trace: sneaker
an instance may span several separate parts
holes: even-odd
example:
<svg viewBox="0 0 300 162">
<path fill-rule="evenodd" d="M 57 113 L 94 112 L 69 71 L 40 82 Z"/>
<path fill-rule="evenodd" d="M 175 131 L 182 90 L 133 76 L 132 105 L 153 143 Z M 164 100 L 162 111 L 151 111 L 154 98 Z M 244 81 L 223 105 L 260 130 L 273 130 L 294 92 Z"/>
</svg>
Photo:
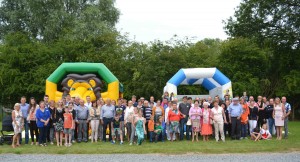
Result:
<svg viewBox="0 0 300 162">
<path fill-rule="evenodd" d="M 70 143 L 69 142 L 68 147 L 72 146 L 72 143 Z"/>
<path fill-rule="evenodd" d="M 123 141 L 122 142 L 121 140 L 120 145 L 123 145 Z"/>
<path fill-rule="evenodd" d="M 111 141 L 111 144 L 115 144 L 115 141 Z"/>
<path fill-rule="evenodd" d="M 47 144 L 46 143 L 43 144 L 46 148 Z"/>
<path fill-rule="evenodd" d="M 240 140 L 244 139 L 245 138 L 241 137 Z"/>
<path fill-rule="evenodd" d="M 52 142 L 49 144 L 53 145 L 55 143 Z"/>
<path fill-rule="evenodd" d="M 45 145 L 41 144 L 39 145 L 42 147 Z"/>
<path fill-rule="evenodd" d="M 72 140 L 72 143 L 75 143 L 75 140 Z"/>
<path fill-rule="evenodd" d="M 128 144 L 131 146 L 132 144 L 133 143 Z"/>
<path fill-rule="evenodd" d="M 246 137 L 244 137 L 244 139 L 249 139 Z"/>
<path fill-rule="evenodd" d="M 65 142 L 64 146 L 68 147 L 68 144 L 66 143 Z"/>
</svg>

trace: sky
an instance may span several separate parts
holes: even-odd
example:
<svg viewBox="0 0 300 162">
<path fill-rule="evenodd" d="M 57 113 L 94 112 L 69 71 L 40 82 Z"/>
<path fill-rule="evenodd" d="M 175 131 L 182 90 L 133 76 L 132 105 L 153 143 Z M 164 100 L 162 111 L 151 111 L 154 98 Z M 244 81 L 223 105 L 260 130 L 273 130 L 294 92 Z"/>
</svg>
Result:
<svg viewBox="0 0 300 162">
<path fill-rule="evenodd" d="M 116 0 L 115 6 L 120 10 L 121 14 L 116 28 L 123 34 L 128 34 L 130 39 L 141 42 L 148 43 L 151 41 L 158 40 L 164 41 L 169 40 L 176 34 L 179 38 L 189 37 L 194 42 L 207 38 L 219 38 L 224 40 L 228 37 L 224 31 L 222 20 L 225 20 L 234 14 L 234 10 L 242 0 Z"/>
</svg>

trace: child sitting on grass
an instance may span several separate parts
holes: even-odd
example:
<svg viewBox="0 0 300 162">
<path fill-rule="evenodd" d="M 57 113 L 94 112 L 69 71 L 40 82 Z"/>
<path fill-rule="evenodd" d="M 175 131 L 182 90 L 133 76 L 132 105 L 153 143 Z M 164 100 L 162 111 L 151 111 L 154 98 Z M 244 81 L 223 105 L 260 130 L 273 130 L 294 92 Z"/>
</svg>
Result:
<svg viewBox="0 0 300 162">
<path fill-rule="evenodd" d="M 150 138 L 150 142 L 152 143 L 153 142 L 154 130 L 154 124 L 155 126 L 154 121 L 154 115 L 153 117 L 151 114 L 150 119 L 148 123 L 148 130 Z"/>
<path fill-rule="evenodd" d="M 162 132 L 162 116 L 160 116 L 158 121 L 155 125 L 154 133 L 155 135 L 155 144 L 158 140 L 158 139 Z"/>
<path fill-rule="evenodd" d="M 122 130 L 120 128 L 120 119 L 118 114 L 111 123 L 112 132 L 110 133 L 112 133 L 112 137 L 113 139 L 112 144 L 115 144 L 116 134 L 117 134 L 117 132 L 120 137 L 120 141 L 121 139 L 120 145 L 124 144 L 123 143 L 123 139 Z"/>
<path fill-rule="evenodd" d="M 261 131 L 260 129 L 261 139 L 266 140 L 271 140 L 272 138 L 272 136 L 267 128 L 267 125 L 265 124 L 263 124 L 262 127 Z"/>
<path fill-rule="evenodd" d="M 252 133 L 251 134 L 251 140 L 258 141 L 260 140 L 261 136 L 259 128 L 254 128 Z"/>
</svg>

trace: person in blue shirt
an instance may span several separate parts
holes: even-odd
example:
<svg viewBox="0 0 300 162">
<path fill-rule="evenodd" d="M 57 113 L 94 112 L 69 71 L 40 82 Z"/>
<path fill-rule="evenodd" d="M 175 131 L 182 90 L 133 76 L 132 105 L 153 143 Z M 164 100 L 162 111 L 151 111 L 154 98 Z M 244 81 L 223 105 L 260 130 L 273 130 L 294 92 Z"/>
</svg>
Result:
<svg viewBox="0 0 300 162">
<path fill-rule="evenodd" d="M 29 127 L 27 119 L 30 108 L 29 104 L 27 103 L 26 102 L 26 98 L 27 97 L 23 96 L 21 98 L 20 110 L 22 111 L 24 123 L 25 137 L 25 144 L 28 144 L 29 140 Z M 21 132 L 20 138 L 19 141 L 21 145 L 22 142 L 22 134 Z"/>
<path fill-rule="evenodd" d="M 284 138 L 287 139 L 288 137 L 288 118 L 291 112 L 291 106 L 288 102 L 287 104 L 287 100 L 285 96 L 283 96 L 281 100 L 283 105 L 284 105 L 286 113 L 284 121 L 284 129 L 285 133 Z"/>
<path fill-rule="evenodd" d="M 232 99 L 233 103 L 230 104 L 228 109 L 229 119 L 230 120 L 229 123 L 231 123 L 231 136 L 232 140 L 236 140 L 234 139 L 240 140 L 241 132 L 241 120 L 240 118 L 243 112 L 242 106 L 240 105 L 239 100 L 238 98 L 234 98 Z"/>
<path fill-rule="evenodd" d="M 38 126 L 39 132 L 39 142 L 40 146 L 47 146 L 46 142 L 47 130 L 49 124 L 50 116 L 50 112 L 48 108 L 45 108 L 45 102 L 43 101 L 41 101 L 39 105 L 40 105 L 40 107 L 36 112 L 37 128 Z"/>
</svg>

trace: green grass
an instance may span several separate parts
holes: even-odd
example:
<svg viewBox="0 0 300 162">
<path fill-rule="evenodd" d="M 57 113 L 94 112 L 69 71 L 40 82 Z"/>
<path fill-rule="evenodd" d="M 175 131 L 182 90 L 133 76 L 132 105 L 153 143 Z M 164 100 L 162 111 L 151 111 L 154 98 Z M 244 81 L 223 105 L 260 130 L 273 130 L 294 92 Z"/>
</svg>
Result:
<svg viewBox="0 0 300 162">
<path fill-rule="evenodd" d="M 113 145 L 108 142 L 104 143 L 103 142 L 93 143 L 85 143 L 75 144 L 69 148 L 63 147 L 57 147 L 56 145 L 45 147 L 34 146 L 28 145 L 23 145 L 18 148 L 12 149 L 11 146 L 7 145 L 0 146 L 0 154 L 6 153 L 21 154 L 117 154 L 123 154 L 127 153 L 138 154 L 147 154 L 151 153 L 158 154 L 181 154 L 194 153 L 213 154 L 236 153 L 252 153 L 256 152 L 260 153 L 279 152 L 283 152 L 300 151 L 300 140 L 299 138 L 300 130 L 298 126 L 300 122 L 289 122 L 289 128 L 290 130 L 289 139 L 280 141 L 275 140 L 254 142 L 250 140 L 246 140 L 236 141 L 227 140 L 225 143 L 221 142 L 217 143 L 211 137 L 211 141 L 205 143 L 201 141 L 193 143 L 190 141 L 182 141 L 180 142 L 176 141 L 172 143 L 170 142 L 160 143 L 153 143 L 145 142 L 140 146 L 132 145 L 134 146 L 129 146 L 127 142 L 123 145 L 117 144 Z"/>
</svg>

